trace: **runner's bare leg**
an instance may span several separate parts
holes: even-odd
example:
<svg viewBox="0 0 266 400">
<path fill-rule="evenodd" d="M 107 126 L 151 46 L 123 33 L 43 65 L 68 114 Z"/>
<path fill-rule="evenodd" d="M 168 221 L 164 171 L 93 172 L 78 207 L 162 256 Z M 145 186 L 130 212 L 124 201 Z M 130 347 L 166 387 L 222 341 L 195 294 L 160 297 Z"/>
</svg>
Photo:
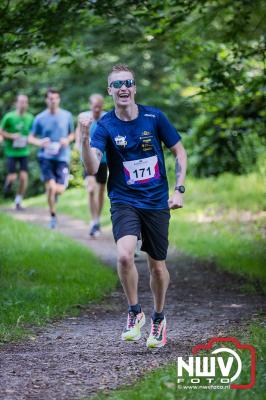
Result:
<svg viewBox="0 0 266 400">
<path fill-rule="evenodd" d="M 92 221 L 95 221 L 98 217 L 98 207 L 96 195 L 97 195 L 97 187 L 96 178 L 93 176 L 88 176 L 86 179 L 87 188 L 88 194 L 88 203 L 90 211 Z"/>
<path fill-rule="evenodd" d="M 15 173 L 11 173 L 7 175 L 5 185 L 13 184 L 16 180 L 17 178 L 17 174 Z"/>
<path fill-rule="evenodd" d="M 45 184 L 46 189 L 47 197 L 49 208 L 50 213 L 56 213 L 55 204 L 56 187 L 56 183 L 54 179 L 49 179 Z"/>
<path fill-rule="evenodd" d="M 154 310 L 159 313 L 163 311 L 165 301 L 165 297 L 166 293 L 169 283 L 170 279 L 169 277 L 169 273 L 167 269 L 165 261 L 159 261 L 154 259 L 148 255 L 148 263 L 150 271 L 150 286 L 153 294 L 154 302 Z"/>
<path fill-rule="evenodd" d="M 104 203 L 105 189 L 106 184 L 98 184 L 98 214 L 98 218 L 100 218 Z"/>
<path fill-rule="evenodd" d="M 19 176 L 19 183 L 18 194 L 22 196 L 24 196 L 25 193 L 27 188 L 28 180 L 28 173 L 25 171 L 20 171 Z"/>
<path fill-rule="evenodd" d="M 54 179 L 51 179 L 45 183 L 46 190 L 49 208 L 50 213 L 56 213 L 56 201 L 55 199 L 56 195 L 60 195 L 64 193 L 65 189 L 65 186 L 61 184 L 56 183 Z"/>
<path fill-rule="evenodd" d="M 134 260 L 134 254 L 137 242 L 137 237 L 132 235 L 127 235 L 117 240 L 117 252 L 118 256 L 117 263 L 118 274 L 126 296 L 128 301 L 128 305 L 134 305 L 138 303 L 138 274 Z"/>
</svg>

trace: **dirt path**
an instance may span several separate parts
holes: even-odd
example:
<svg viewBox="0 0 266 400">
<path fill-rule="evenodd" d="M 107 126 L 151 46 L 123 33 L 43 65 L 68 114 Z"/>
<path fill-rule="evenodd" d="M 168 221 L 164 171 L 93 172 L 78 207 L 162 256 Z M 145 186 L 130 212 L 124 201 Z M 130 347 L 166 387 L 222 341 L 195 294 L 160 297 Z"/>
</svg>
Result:
<svg viewBox="0 0 266 400">
<path fill-rule="evenodd" d="M 60 400 L 80 399 L 93 394 L 102 389 L 115 388 L 120 385 L 133 382 L 146 371 L 175 360 L 177 356 L 190 353 L 191 347 L 215 335 L 223 335 L 235 326 L 244 324 L 259 312 L 264 311 L 265 297 L 249 294 L 243 294 L 239 289 L 241 282 L 227 273 L 217 272 L 213 266 L 208 266 L 170 250 L 168 260 L 168 265 L 171 277 L 171 284 L 168 291 L 166 313 L 168 321 L 168 346 L 160 350 L 146 350 L 145 343 L 150 324 L 146 324 L 143 337 L 139 343 L 123 343 L 119 338 L 126 319 L 126 304 L 124 296 L 120 288 L 99 305 L 91 306 L 83 311 L 79 317 L 55 321 L 41 330 L 36 330 L 36 339 L 24 341 L 17 344 L 7 344 L 0 349 L 0 399 L 9 400 L 25 399 L 30 400 Z M 106 230 L 100 240 L 89 240 L 86 223 L 61 215 L 58 231 L 88 246 L 107 263 L 115 268 L 115 248 L 110 231 Z M 152 300 L 149 288 L 149 279 L 144 254 L 136 261 L 140 276 L 140 302 L 148 318 L 152 308 Z M 30 209 L 23 213 L 11 213 L 18 219 L 47 226 L 48 220 L 45 211 L 38 209 Z"/>
</svg>

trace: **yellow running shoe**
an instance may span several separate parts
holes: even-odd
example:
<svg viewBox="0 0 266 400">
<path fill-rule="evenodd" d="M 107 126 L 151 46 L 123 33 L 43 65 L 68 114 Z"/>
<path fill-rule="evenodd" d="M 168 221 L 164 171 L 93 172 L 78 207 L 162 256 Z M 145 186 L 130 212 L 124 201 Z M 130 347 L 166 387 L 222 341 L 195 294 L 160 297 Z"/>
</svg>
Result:
<svg viewBox="0 0 266 400">
<path fill-rule="evenodd" d="M 128 314 L 127 320 L 127 324 L 123 331 L 121 336 L 123 341 L 136 341 L 140 339 L 141 337 L 141 328 L 144 326 L 145 322 L 145 315 L 143 312 L 136 314 L 132 311 L 131 310 Z"/>
<path fill-rule="evenodd" d="M 163 347 L 166 343 L 167 342 L 166 335 L 166 319 L 165 316 L 163 320 L 154 320 L 156 321 L 151 320 L 151 331 L 146 343 L 147 347 L 150 348 L 158 348 Z"/>
</svg>

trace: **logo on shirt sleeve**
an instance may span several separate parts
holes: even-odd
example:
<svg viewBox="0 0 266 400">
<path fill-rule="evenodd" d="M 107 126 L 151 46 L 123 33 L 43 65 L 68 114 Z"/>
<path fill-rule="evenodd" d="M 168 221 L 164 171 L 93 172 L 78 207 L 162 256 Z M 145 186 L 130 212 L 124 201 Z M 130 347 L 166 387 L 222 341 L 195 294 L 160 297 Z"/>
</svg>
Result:
<svg viewBox="0 0 266 400">
<path fill-rule="evenodd" d="M 124 147 L 122 148 L 126 147 L 127 143 L 126 138 L 126 136 L 123 136 L 119 135 L 115 137 L 115 141 L 117 146 L 120 147 Z"/>
<path fill-rule="evenodd" d="M 149 117 L 155 118 L 157 117 L 153 114 L 149 114 L 148 113 L 144 114 L 144 116 Z"/>
</svg>

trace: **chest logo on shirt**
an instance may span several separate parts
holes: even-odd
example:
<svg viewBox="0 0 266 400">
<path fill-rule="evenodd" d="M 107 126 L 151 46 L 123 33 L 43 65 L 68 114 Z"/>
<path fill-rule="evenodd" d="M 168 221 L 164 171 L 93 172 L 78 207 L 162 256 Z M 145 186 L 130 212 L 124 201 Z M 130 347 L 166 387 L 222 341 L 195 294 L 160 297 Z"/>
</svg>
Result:
<svg viewBox="0 0 266 400">
<path fill-rule="evenodd" d="M 140 137 L 141 143 L 141 147 L 143 151 L 149 151 L 153 149 L 152 139 L 153 135 L 151 132 L 147 131 L 143 131 Z"/>
<path fill-rule="evenodd" d="M 153 134 L 151 132 L 147 131 L 143 131 L 142 136 L 147 137 L 147 136 L 151 136 Z"/>
<path fill-rule="evenodd" d="M 126 137 L 127 136 L 123 136 L 119 135 L 115 137 L 115 141 L 117 146 L 125 148 L 127 144 Z"/>
</svg>

